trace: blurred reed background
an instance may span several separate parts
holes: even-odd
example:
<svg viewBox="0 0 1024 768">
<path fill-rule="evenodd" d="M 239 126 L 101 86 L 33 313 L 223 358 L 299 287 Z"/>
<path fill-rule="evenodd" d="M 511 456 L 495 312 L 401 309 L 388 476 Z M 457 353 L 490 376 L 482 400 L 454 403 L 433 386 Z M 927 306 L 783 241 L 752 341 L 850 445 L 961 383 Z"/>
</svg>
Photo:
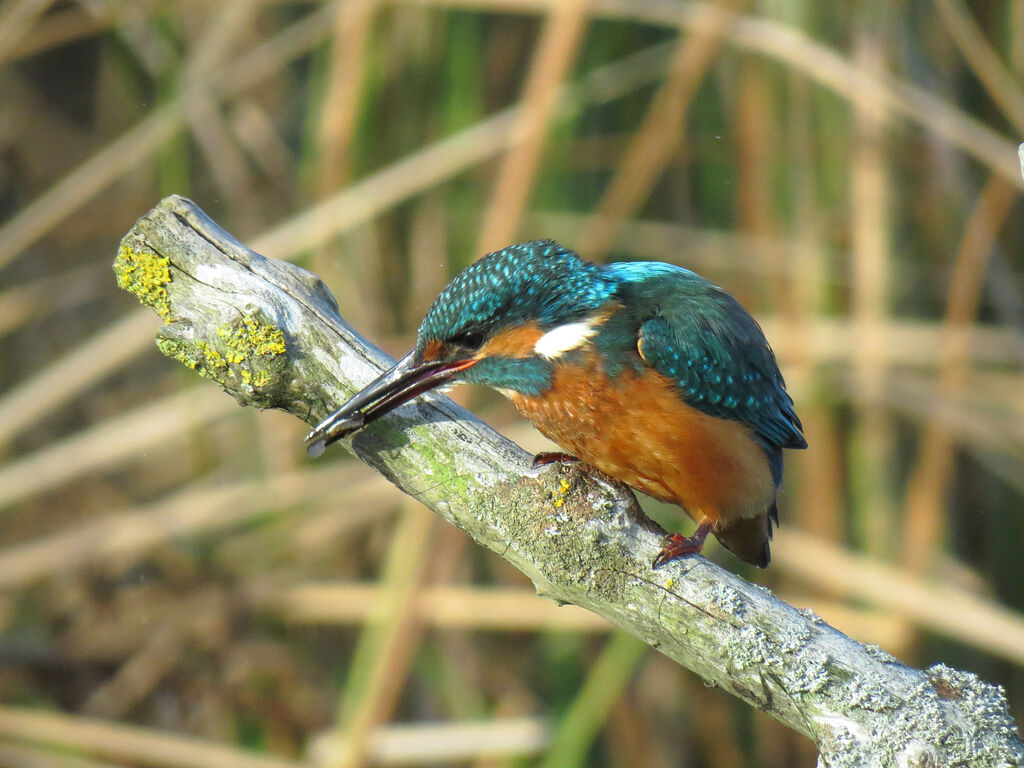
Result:
<svg viewBox="0 0 1024 768">
<path fill-rule="evenodd" d="M 404 351 L 426 306 L 452 275 L 487 249 L 534 237 L 554 237 L 592 259 L 656 259 L 687 265 L 733 291 L 766 326 L 798 404 L 811 449 L 790 457 L 772 568 L 745 575 L 918 667 L 942 661 L 1006 686 L 1017 719 L 1024 717 L 1024 219 L 1016 145 L 1024 132 L 1024 0 L 817 3 L 810 0 L 704 3 L 658 0 L 421 0 L 321 2 L 258 0 L 2 0 L 0 15 L 0 765 L 259 766 L 405 764 L 496 766 L 813 766 L 814 746 L 584 612 L 535 597 L 525 579 L 337 450 L 313 464 L 303 457 L 304 425 L 280 414 L 245 412 L 215 387 L 159 355 L 152 341 L 159 320 L 116 289 L 110 267 L 120 236 L 165 193 L 187 194 L 231 232 L 266 255 L 296 260 L 325 277 L 349 322 L 393 354 Z M 456 395 L 531 450 L 543 445 L 501 399 L 475 390 Z M 650 507 L 668 527 L 690 528 L 676 510 Z M 739 562 L 712 546 L 710 556 L 735 571 Z"/>
</svg>

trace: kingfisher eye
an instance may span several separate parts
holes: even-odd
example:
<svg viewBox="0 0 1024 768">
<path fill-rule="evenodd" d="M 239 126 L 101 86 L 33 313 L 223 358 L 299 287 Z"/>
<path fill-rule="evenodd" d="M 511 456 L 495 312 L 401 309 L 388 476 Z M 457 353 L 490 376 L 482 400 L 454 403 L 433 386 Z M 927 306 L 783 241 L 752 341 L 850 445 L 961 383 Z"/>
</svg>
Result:
<svg viewBox="0 0 1024 768">
<path fill-rule="evenodd" d="M 449 343 L 465 349 L 474 351 L 479 349 L 484 344 L 484 334 L 478 331 L 467 331 L 454 335 L 449 339 Z"/>
</svg>

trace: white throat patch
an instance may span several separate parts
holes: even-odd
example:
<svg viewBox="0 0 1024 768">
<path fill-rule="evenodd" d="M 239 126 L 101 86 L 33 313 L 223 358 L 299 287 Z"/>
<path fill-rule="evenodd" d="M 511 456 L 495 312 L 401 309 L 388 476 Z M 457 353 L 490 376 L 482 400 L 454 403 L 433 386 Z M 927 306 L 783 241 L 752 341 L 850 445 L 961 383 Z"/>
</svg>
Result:
<svg viewBox="0 0 1024 768">
<path fill-rule="evenodd" d="M 591 321 L 571 323 L 556 327 L 547 332 L 536 341 L 534 350 L 537 354 L 547 359 L 554 359 L 571 350 L 578 348 L 597 333 L 596 323 Z"/>
</svg>

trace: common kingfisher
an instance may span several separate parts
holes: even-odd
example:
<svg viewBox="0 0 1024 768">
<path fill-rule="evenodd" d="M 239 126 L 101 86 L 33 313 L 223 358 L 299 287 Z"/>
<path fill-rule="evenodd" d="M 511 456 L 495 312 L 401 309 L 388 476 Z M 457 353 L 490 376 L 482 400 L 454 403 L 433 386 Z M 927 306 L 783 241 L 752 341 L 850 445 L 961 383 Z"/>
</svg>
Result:
<svg viewBox="0 0 1024 768">
<path fill-rule="evenodd" d="M 509 246 L 481 258 L 454 278 L 433 303 L 422 322 L 414 350 L 322 422 L 306 438 L 309 455 L 318 457 L 327 445 L 359 429 L 427 390 L 460 382 L 485 384 L 504 394 L 537 429 L 569 453 L 539 455 L 535 463 L 580 460 L 657 499 L 681 506 L 698 525 L 693 536 L 667 535 L 652 567 L 686 554 L 700 552 L 709 532 L 742 561 L 761 567 L 768 565 L 773 522 L 778 525 L 777 494 L 782 480 L 784 448 L 801 449 L 808 445 L 773 353 L 759 325 L 728 292 L 690 270 L 661 262 L 592 264 L 550 239 Z"/>
</svg>

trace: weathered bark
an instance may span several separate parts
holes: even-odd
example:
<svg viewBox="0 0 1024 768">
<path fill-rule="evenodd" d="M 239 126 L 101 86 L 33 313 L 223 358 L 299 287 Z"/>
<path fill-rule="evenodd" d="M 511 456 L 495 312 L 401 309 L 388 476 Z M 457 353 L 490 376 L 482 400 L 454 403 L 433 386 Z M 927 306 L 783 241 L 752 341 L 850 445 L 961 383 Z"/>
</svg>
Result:
<svg viewBox="0 0 1024 768">
<path fill-rule="evenodd" d="M 362 460 L 526 574 L 544 597 L 589 608 L 693 671 L 814 740 L 827 766 L 1024 766 L 1024 750 L 1000 688 L 940 664 L 923 671 L 909 668 L 878 648 L 859 644 L 809 612 L 798 610 L 701 557 L 689 557 L 652 571 L 662 530 L 642 514 L 628 488 L 576 466 L 531 470 L 530 455 L 445 398 L 429 394 L 359 432 L 345 444 Z M 296 266 L 262 257 L 238 243 L 188 200 L 171 196 L 139 221 L 125 237 L 114 266 L 120 284 L 156 310 L 166 322 L 158 334 L 159 349 L 216 382 L 243 405 L 287 410 L 312 426 L 390 363 L 340 318 L 336 304 L 319 279 Z"/>
</svg>

